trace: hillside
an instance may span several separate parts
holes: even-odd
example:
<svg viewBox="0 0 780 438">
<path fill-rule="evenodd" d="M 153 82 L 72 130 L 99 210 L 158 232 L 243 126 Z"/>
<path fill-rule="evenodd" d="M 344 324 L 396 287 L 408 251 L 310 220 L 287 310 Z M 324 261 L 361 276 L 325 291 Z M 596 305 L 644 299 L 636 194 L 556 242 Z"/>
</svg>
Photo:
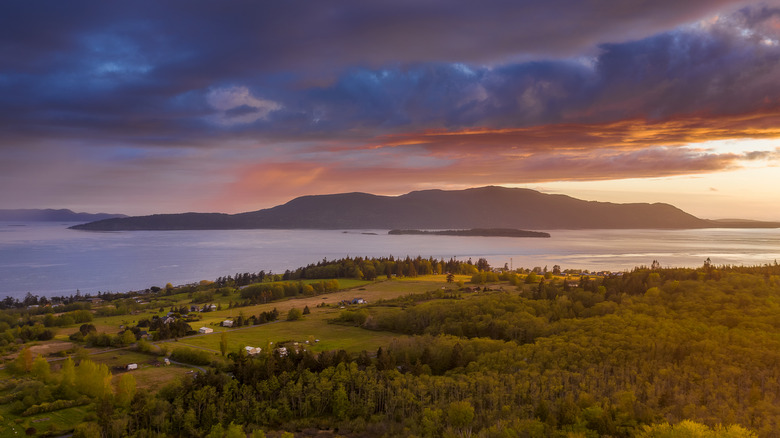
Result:
<svg viewBox="0 0 780 438">
<path fill-rule="evenodd" d="M 697 218 L 671 205 L 640 203 L 620 204 L 582 200 L 563 195 L 544 194 L 533 190 L 490 186 L 456 191 L 432 190 L 418 191 L 395 197 L 358 193 L 304 196 L 272 208 L 233 215 L 213 213 L 188 213 L 109 219 L 72 227 L 76 229 L 101 231 L 134 230 L 233 229 L 453 229 L 488 228 L 551 229 L 644 229 L 650 228 L 681 229 L 718 227 L 725 225 Z M 762 226 L 778 227 L 777 223 Z"/>
</svg>

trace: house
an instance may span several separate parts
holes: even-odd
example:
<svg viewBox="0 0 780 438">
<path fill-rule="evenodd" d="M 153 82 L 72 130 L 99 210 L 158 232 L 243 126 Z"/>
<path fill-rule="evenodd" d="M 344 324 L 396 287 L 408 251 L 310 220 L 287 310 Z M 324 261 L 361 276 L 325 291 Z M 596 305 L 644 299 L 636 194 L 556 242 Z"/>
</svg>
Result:
<svg viewBox="0 0 780 438">
<path fill-rule="evenodd" d="M 131 370 L 136 370 L 138 368 L 138 364 L 136 363 L 130 363 L 132 364 L 128 364 L 126 368 L 128 371 Z"/>
<path fill-rule="evenodd" d="M 139 331 L 138 335 L 140 338 L 147 339 L 151 337 L 147 331 Z"/>
<path fill-rule="evenodd" d="M 166 366 L 170 365 L 170 360 L 167 358 L 164 359 L 164 363 Z"/>
<path fill-rule="evenodd" d="M 286 347 L 278 347 L 276 351 L 280 357 L 286 357 L 288 354 Z"/>
<path fill-rule="evenodd" d="M 256 347 L 246 346 L 245 349 L 247 355 L 253 356 L 259 354 L 262 350 L 260 347 Z"/>
<path fill-rule="evenodd" d="M 224 327 L 233 327 L 234 321 L 230 320 L 226 320 L 221 323 L 221 325 Z"/>
<path fill-rule="evenodd" d="M 366 304 L 367 302 L 367 301 L 361 298 L 356 298 L 351 301 L 351 304 Z"/>
<path fill-rule="evenodd" d="M 200 310 L 198 306 L 196 305 L 191 305 L 190 308 L 190 312 L 198 312 Z"/>
<path fill-rule="evenodd" d="M 164 324 L 169 324 L 175 321 L 175 318 L 171 316 L 167 316 L 163 318 L 162 317 L 161 322 Z"/>
<path fill-rule="evenodd" d="M 212 305 L 208 306 L 209 311 L 216 311 L 218 308 L 218 306 L 214 304 L 210 304 Z"/>
<path fill-rule="evenodd" d="M 199 329 L 199 333 L 204 334 L 212 333 L 213 331 L 213 329 L 208 327 L 202 327 Z"/>
</svg>

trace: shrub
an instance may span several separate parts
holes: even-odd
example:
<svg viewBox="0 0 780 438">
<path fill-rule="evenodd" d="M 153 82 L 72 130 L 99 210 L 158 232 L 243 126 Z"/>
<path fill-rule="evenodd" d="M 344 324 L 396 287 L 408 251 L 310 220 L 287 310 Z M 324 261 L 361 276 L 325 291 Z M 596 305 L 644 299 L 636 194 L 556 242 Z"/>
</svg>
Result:
<svg viewBox="0 0 780 438">
<path fill-rule="evenodd" d="M 296 308 L 292 308 L 288 313 L 287 318 L 288 321 L 293 321 L 298 320 L 302 318 L 302 314 L 301 310 Z"/>
<path fill-rule="evenodd" d="M 179 347 L 174 349 L 171 354 L 171 358 L 176 361 L 187 363 L 194 365 L 210 365 L 212 358 L 208 352 L 186 348 Z"/>
</svg>

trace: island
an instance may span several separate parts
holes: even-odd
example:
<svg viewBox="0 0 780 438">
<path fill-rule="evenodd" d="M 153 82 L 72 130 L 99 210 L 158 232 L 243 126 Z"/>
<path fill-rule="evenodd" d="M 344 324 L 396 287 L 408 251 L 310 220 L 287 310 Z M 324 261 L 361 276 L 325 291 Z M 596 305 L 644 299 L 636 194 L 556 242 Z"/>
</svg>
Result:
<svg viewBox="0 0 780 438">
<path fill-rule="evenodd" d="M 698 218 L 668 204 L 629 203 L 620 204 L 582 200 L 563 195 L 543 193 L 528 189 L 490 186 L 460 190 L 423 190 L 396 196 L 383 196 L 364 193 L 349 193 L 301 196 L 281 205 L 260 210 L 235 214 L 213 213 L 191 213 L 163 214 L 109 219 L 77 225 L 71 229 L 94 231 L 270 229 L 377 230 L 406 229 L 437 230 L 498 229 L 683 229 L 744 227 L 746 223 L 739 220 L 715 221 Z M 760 222 L 749 222 L 751 228 L 780 228 L 780 223 Z"/>
<path fill-rule="evenodd" d="M 547 238 L 551 237 L 549 233 L 506 228 L 475 228 L 471 229 L 431 231 L 427 230 L 408 229 L 404 230 L 400 229 L 389 230 L 388 234 L 393 235 L 436 235 L 459 236 L 484 237 L 524 237 Z"/>
</svg>

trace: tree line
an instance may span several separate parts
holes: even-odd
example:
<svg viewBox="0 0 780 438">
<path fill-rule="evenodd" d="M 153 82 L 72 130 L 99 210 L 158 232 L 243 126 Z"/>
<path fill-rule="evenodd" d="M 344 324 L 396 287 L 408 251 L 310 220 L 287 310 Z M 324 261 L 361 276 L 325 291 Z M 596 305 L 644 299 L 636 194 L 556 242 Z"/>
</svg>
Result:
<svg viewBox="0 0 780 438">
<path fill-rule="evenodd" d="M 756 271 L 723 267 L 715 271 L 643 269 L 608 278 L 584 278 L 573 285 L 539 278 L 537 283 L 520 282 L 513 291 L 482 293 L 460 299 L 407 300 L 402 308 L 388 301 L 365 308 L 362 326 L 408 334 L 375 351 L 351 355 L 343 351 L 317 353 L 291 350 L 285 358 L 268 352 L 250 358 L 238 350 L 228 369 L 202 374 L 163 389 L 157 396 L 137 394 L 129 413 L 128 434 L 139 436 L 157 433 L 197 436 L 237 426 L 243 431 L 333 428 L 342 434 L 439 437 L 448 436 L 586 436 L 654 436 L 671 431 L 699 430 L 703 437 L 718 430 L 735 437 L 774 436 L 780 415 L 780 319 L 780 268 Z"/>
</svg>

